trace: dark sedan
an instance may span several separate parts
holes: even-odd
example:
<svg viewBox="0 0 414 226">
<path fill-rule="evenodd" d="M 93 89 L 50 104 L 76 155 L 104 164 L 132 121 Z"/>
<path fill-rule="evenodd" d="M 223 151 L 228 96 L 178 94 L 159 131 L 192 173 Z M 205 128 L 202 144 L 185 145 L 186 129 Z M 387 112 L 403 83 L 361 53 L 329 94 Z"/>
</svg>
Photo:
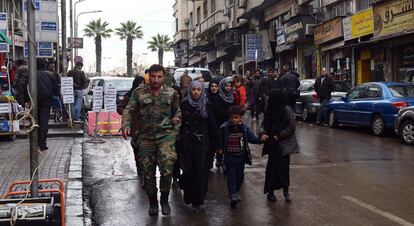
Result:
<svg viewBox="0 0 414 226">
<path fill-rule="evenodd" d="M 319 98 L 314 89 L 316 79 L 307 79 L 301 81 L 299 89 L 300 93 L 300 98 L 297 99 L 296 106 L 296 115 L 302 118 L 303 121 L 308 121 L 309 119 L 317 114 L 320 108 Z M 335 89 L 332 95 L 332 100 L 337 100 L 345 96 L 347 92 L 351 89 L 347 83 L 343 81 L 334 81 L 335 85 Z"/>
<path fill-rule="evenodd" d="M 394 129 L 396 134 L 400 136 L 402 141 L 407 144 L 414 144 L 414 106 L 410 107 L 404 108 L 400 110 L 395 121 L 395 124 Z"/>
</svg>

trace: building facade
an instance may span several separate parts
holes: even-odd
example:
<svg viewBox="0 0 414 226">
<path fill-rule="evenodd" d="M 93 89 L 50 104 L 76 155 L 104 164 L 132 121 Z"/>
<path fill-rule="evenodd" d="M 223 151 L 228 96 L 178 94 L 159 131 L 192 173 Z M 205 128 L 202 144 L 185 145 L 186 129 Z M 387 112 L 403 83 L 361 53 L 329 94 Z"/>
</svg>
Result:
<svg viewBox="0 0 414 226">
<path fill-rule="evenodd" d="M 335 79 L 347 81 L 351 86 L 370 81 L 399 81 L 403 79 L 404 72 L 414 67 L 414 0 L 241 0 L 209 0 L 189 1 L 177 0 L 174 10 L 177 24 L 177 31 L 174 39 L 176 50 L 176 66 L 198 66 L 208 68 L 214 73 L 228 75 L 233 71 L 240 73 L 257 69 L 279 68 L 287 63 L 304 78 L 313 78 L 318 76 L 321 68 L 325 66 Z M 256 58 L 252 60 L 247 49 L 252 35 L 260 36 L 260 54 L 256 53 Z M 186 43 L 183 51 L 180 43 Z M 188 36 L 182 34 L 188 29 Z M 390 18 L 390 8 L 393 13 Z"/>
</svg>

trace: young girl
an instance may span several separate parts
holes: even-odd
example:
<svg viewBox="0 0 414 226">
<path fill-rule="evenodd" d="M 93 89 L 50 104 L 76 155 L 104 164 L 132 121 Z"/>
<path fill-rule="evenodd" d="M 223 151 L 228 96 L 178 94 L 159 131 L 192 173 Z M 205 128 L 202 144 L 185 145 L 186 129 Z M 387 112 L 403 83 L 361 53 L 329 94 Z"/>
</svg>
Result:
<svg viewBox="0 0 414 226">
<path fill-rule="evenodd" d="M 192 204 L 193 212 L 197 213 L 201 212 L 200 205 L 203 205 L 207 190 L 208 184 L 209 162 L 211 158 L 211 150 L 217 150 L 210 145 L 214 146 L 218 138 L 217 129 L 214 118 L 212 106 L 207 100 L 204 87 L 199 81 L 195 80 L 190 83 L 187 97 L 181 102 L 180 107 L 182 114 L 182 122 L 180 131 L 182 146 L 181 152 L 179 156 L 180 166 L 183 172 L 179 181 L 180 187 L 184 193 L 184 202 L 187 204 Z"/>
<path fill-rule="evenodd" d="M 247 107 L 247 94 L 246 89 L 243 82 L 243 78 L 239 75 L 236 75 L 233 79 L 233 81 L 235 89 L 234 97 L 235 101 L 235 104 L 238 105 L 245 111 Z"/>
</svg>

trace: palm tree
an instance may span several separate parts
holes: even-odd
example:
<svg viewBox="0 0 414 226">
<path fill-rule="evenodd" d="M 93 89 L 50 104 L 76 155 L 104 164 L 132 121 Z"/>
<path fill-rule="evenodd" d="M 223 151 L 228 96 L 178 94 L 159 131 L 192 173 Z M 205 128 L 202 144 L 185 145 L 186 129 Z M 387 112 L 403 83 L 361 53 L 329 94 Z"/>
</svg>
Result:
<svg viewBox="0 0 414 226">
<path fill-rule="evenodd" d="M 157 34 L 157 35 L 152 37 L 152 40 L 147 43 L 149 44 L 148 49 L 149 49 L 153 52 L 158 51 L 158 57 L 160 66 L 161 65 L 163 65 L 163 60 L 164 52 L 171 51 L 172 51 L 172 47 L 173 43 L 172 42 L 168 36 L 169 35 L 163 35 Z"/>
<path fill-rule="evenodd" d="M 133 48 L 133 40 L 136 39 L 142 39 L 143 35 L 142 28 L 141 26 L 137 26 L 137 23 L 132 21 L 126 21 L 125 23 L 121 23 L 121 27 L 115 29 L 116 31 L 116 36 L 117 34 L 120 38 L 122 40 L 126 39 L 126 46 L 127 66 L 127 75 L 132 75 L 132 68 Z"/>
<path fill-rule="evenodd" d="M 101 19 L 97 19 L 99 20 L 93 20 L 89 22 L 84 30 L 85 36 L 90 37 L 94 37 L 95 41 L 96 62 L 96 71 L 97 73 L 101 73 L 101 69 L 102 49 L 102 38 L 109 38 L 114 30 L 107 28 L 109 25 L 109 23 L 105 21 L 102 22 Z"/>
</svg>

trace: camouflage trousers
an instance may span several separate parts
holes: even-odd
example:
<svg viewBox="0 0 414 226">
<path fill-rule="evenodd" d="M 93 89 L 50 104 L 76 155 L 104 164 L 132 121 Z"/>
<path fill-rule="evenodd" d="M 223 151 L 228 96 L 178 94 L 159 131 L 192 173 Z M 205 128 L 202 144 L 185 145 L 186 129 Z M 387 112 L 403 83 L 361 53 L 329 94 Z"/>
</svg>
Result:
<svg viewBox="0 0 414 226">
<path fill-rule="evenodd" d="M 144 189 L 148 195 L 153 195 L 157 194 L 156 179 L 156 168 L 158 165 L 161 176 L 160 179 L 160 192 L 169 192 L 171 188 L 172 177 L 174 165 L 177 159 L 177 156 L 175 150 L 175 136 L 171 135 L 166 136 L 158 139 L 138 138 L 139 154 L 139 160 L 142 167 L 144 178 Z"/>
</svg>

